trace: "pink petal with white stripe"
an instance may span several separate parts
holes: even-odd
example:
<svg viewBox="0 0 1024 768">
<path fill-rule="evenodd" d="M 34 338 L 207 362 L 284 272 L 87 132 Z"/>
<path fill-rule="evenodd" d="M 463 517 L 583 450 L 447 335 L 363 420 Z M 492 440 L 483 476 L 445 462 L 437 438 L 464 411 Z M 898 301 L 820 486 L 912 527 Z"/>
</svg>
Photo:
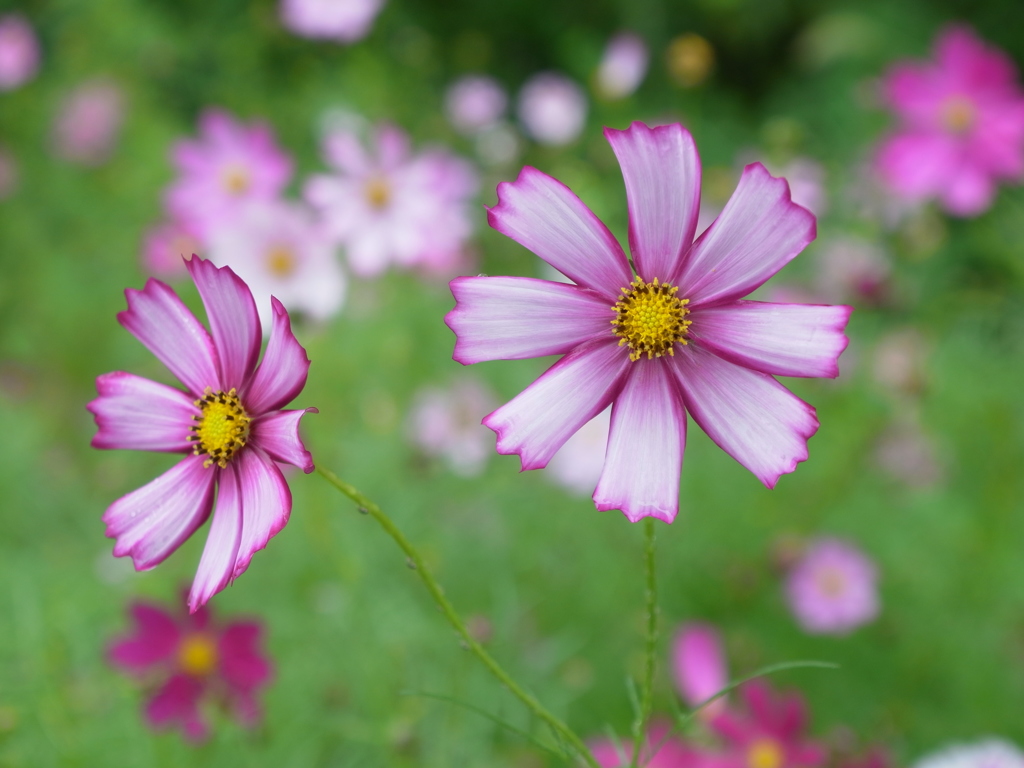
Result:
<svg viewBox="0 0 1024 768">
<path fill-rule="evenodd" d="M 701 305 L 719 304 L 743 297 L 768 280 L 807 246 L 817 235 L 814 215 L 791 201 L 788 183 L 784 179 L 772 177 L 759 162 L 745 168 L 736 189 L 720 215 L 693 245 L 670 282 L 680 287 L 679 294 L 689 299 L 691 311 Z"/>
<path fill-rule="evenodd" d="M 177 389 L 128 373 L 119 371 L 98 376 L 96 382 L 99 397 L 88 404 L 87 409 L 94 415 L 98 430 L 91 443 L 93 447 L 103 449 L 128 449 L 171 452 L 182 452 L 190 450 L 189 429 L 194 423 L 192 417 L 200 412 L 194 405 L 192 397 Z"/>
<path fill-rule="evenodd" d="M 629 129 L 622 131 L 605 128 L 604 133 L 619 162 L 626 187 L 629 215 L 629 243 L 638 274 L 648 283 L 656 277 L 663 281 L 675 272 L 680 258 L 693 242 L 700 208 L 701 162 L 692 137 L 688 131 L 678 124 L 650 128 L 639 122 L 634 122 Z"/>
<path fill-rule="evenodd" d="M 243 389 L 242 398 L 248 412 L 255 415 L 278 409 L 287 404 L 296 397 L 305 385 L 310 362 L 303 347 L 299 344 L 290 327 L 290 319 L 286 309 L 276 298 L 272 298 L 273 320 L 271 334 L 262 362 Z"/>
<path fill-rule="evenodd" d="M 131 556 L 136 570 L 148 570 L 161 562 L 194 532 L 207 518 L 213 502 L 213 491 L 217 470 L 203 467 L 204 456 L 188 456 L 151 482 L 114 502 L 102 516 L 106 526 L 106 536 L 117 540 L 113 552 L 115 556 Z"/>
<path fill-rule="evenodd" d="M 689 330 L 693 340 L 726 360 L 767 374 L 800 377 L 835 377 L 839 375 L 838 358 L 849 342 L 844 331 L 853 307 L 841 305 L 780 304 L 760 302 L 740 301 L 733 303 L 695 311 L 689 316 L 693 323 Z"/>
<path fill-rule="evenodd" d="M 819 425 L 814 408 L 799 399 L 769 375 L 733 364 L 692 343 L 670 359 L 681 385 L 688 412 L 717 445 L 753 473 L 769 488 L 773 488 L 781 475 L 795 470 L 797 464 L 807 459 L 807 440 L 816 432 Z"/>
<path fill-rule="evenodd" d="M 306 413 L 319 413 L 316 407 L 298 410 L 276 411 L 260 417 L 251 424 L 250 444 L 261 448 L 274 460 L 296 466 L 308 474 L 314 470 L 314 464 L 310 453 L 306 450 L 299 434 L 299 422 Z"/>
<path fill-rule="evenodd" d="M 630 362 L 627 353 L 610 340 L 590 342 L 577 348 L 560 360 L 514 399 L 484 418 L 483 424 L 497 433 L 497 453 L 520 455 L 523 470 L 543 468 L 570 436 L 605 408 L 618 393 Z"/>
<path fill-rule="evenodd" d="M 233 570 L 242 536 L 244 501 L 244 494 L 240 489 L 240 465 L 252 452 L 247 449 L 238 455 L 221 473 L 216 508 L 214 512 L 204 548 L 188 598 L 189 612 L 194 613 L 214 595 L 226 587 L 233 577 Z"/>
<path fill-rule="evenodd" d="M 265 547 L 271 538 L 285 526 L 290 516 L 292 499 L 288 485 L 277 465 L 258 447 L 250 445 L 248 449 L 235 459 L 241 491 L 242 517 L 241 537 L 234 565 L 232 578 L 236 578 L 246 570 L 255 552 Z"/>
<path fill-rule="evenodd" d="M 603 471 L 593 497 L 597 510 L 620 509 L 632 523 L 644 517 L 652 516 L 671 523 L 678 512 L 680 471 L 685 442 L 686 418 L 680 395 L 671 373 L 661 359 L 649 360 L 641 359 L 630 364 L 626 381 L 613 406 L 609 437 Z"/>
<path fill-rule="evenodd" d="M 186 266 L 197 287 L 205 307 L 220 364 L 222 389 L 239 388 L 256 365 L 259 355 L 262 337 L 261 325 L 252 293 L 244 282 L 228 267 L 219 268 L 210 261 L 193 257 L 186 261 Z"/>
<path fill-rule="evenodd" d="M 589 339 L 612 335 L 611 321 L 615 316 L 606 297 L 576 286 L 536 279 L 511 277 L 458 277 L 449 283 L 457 304 L 444 319 L 457 337 L 453 358 L 464 365 L 495 359 L 521 359 L 566 353 Z"/>
<path fill-rule="evenodd" d="M 221 390 L 217 354 L 209 334 L 169 286 L 155 279 L 150 279 L 142 290 L 125 289 L 129 309 L 118 314 L 118 321 L 137 338 L 194 394 L 202 394 L 207 386 Z"/>
<path fill-rule="evenodd" d="M 568 187 L 534 168 L 526 165 L 515 182 L 501 182 L 497 188 L 499 203 L 487 211 L 490 226 L 524 246 L 581 286 L 591 288 L 614 300 L 620 287 L 628 286 L 633 278 L 627 259 L 619 244 L 608 229 Z"/>
</svg>

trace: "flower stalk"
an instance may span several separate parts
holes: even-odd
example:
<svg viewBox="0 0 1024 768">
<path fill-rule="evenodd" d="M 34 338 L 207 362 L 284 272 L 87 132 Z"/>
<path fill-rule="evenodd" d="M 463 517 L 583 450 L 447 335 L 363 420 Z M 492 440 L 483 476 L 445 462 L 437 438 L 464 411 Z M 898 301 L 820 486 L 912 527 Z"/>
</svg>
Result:
<svg viewBox="0 0 1024 768">
<path fill-rule="evenodd" d="M 644 521 L 644 563 L 646 579 L 645 597 L 647 621 L 646 625 L 645 660 L 644 677 L 642 683 L 639 710 L 634 726 L 634 746 L 631 761 L 631 768 L 637 768 L 644 740 L 646 725 L 652 710 L 652 699 L 658 626 L 657 586 L 656 577 L 656 536 L 653 517 L 646 517 Z"/>
</svg>

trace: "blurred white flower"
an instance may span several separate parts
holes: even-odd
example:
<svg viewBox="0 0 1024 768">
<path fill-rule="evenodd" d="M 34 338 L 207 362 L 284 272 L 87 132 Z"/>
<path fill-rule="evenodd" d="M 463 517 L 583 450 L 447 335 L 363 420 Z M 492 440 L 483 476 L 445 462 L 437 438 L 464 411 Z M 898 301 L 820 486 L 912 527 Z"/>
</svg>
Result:
<svg viewBox="0 0 1024 768">
<path fill-rule="evenodd" d="M 455 474 L 466 477 L 478 475 L 483 470 L 493 445 L 493 433 L 481 424 L 482 420 L 497 404 L 494 394 L 484 385 L 474 378 L 462 377 L 452 386 L 446 389 L 426 387 L 417 394 L 410 415 L 408 433 L 412 442 L 428 454 L 443 459 Z"/>
<path fill-rule="evenodd" d="M 280 0 L 280 17 L 285 27 L 299 36 L 320 39 L 328 39 L 344 43 L 356 42 L 366 36 L 384 4 L 384 0 Z"/>
<path fill-rule="evenodd" d="M 784 177 L 790 185 L 791 199 L 796 203 L 808 209 L 817 216 L 821 216 L 826 212 L 828 205 L 827 195 L 825 187 L 825 172 L 823 166 L 815 160 L 805 157 L 798 157 L 783 167 L 779 169 L 777 174 L 773 168 L 773 175 Z"/>
<path fill-rule="evenodd" d="M 541 144 L 552 145 L 563 145 L 574 141 L 581 133 L 585 125 L 588 108 L 586 96 L 581 87 L 566 76 L 551 72 L 544 72 L 533 76 L 523 87 L 518 97 L 517 114 L 528 135 Z"/>
<path fill-rule="evenodd" d="M 445 98 L 445 110 L 448 120 L 456 130 L 465 135 L 474 135 L 493 127 L 503 116 L 508 104 L 508 97 L 504 89 L 494 78 L 483 75 L 469 75 L 459 79 L 449 86 Z"/>
<path fill-rule="evenodd" d="M 605 49 L 596 74 L 596 85 L 598 93 L 607 99 L 620 99 L 631 95 L 641 84 L 647 72 L 649 61 L 649 53 L 646 44 L 639 35 L 629 32 L 622 32 L 612 37 Z"/>
<path fill-rule="evenodd" d="M 611 408 L 609 407 L 596 416 L 571 436 L 548 463 L 547 468 L 549 475 L 560 485 L 572 493 L 589 496 L 593 491 L 600 477 L 604 463 L 610 425 Z"/>
</svg>

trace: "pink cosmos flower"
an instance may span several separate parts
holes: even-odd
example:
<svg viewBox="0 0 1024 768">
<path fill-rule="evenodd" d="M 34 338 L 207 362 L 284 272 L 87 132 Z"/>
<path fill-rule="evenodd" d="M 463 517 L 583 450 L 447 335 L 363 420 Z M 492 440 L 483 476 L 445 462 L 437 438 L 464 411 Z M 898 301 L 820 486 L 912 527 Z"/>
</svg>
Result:
<svg viewBox="0 0 1024 768">
<path fill-rule="evenodd" d="M 135 625 L 132 634 L 115 640 L 108 649 L 108 658 L 112 664 L 151 683 L 155 689 L 145 707 L 145 717 L 153 728 L 179 727 L 190 741 L 202 741 L 209 735 L 209 726 L 201 711 L 203 702 L 218 702 L 228 706 L 237 720 L 244 726 L 255 726 L 263 716 L 256 694 L 271 680 L 272 667 L 261 647 L 263 627 L 256 621 L 236 621 L 222 626 L 214 622 L 207 607 L 190 614 L 176 615 L 159 607 L 143 603 L 135 603 L 128 609 Z"/>
<path fill-rule="evenodd" d="M 461 363 L 565 355 L 528 389 L 483 420 L 497 435 L 497 452 L 520 455 L 523 469 L 543 468 L 573 433 L 612 403 L 611 429 L 604 468 L 593 497 L 598 510 L 621 509 L 632 522 L 649 515 L 670 522 L 676 516 L 687 411 L 718 445 L 770 487 L 807 457 L 806 441 L 819 427 L 814 410 L 778 383 L 773 376 L 837 376 L 837 358 L 848 342 L 843 332 L 852 308 L 740 301 L 797 255 L 815 236 L 814 216 L 791 202 L 786 181 L 771 177 L 761 164 L 748 165 L 722 215 L 693 243 L 699 207 L 700 161 L 690 134 L 678 124 L 653 129 L 636 122 L 626 131 L 605 129 L 624 174 L 630 215 L 629 238 L 637 275 L 614 236 L 568 188 L 532 167 L 525 167 L 516 181 L 498 185 L 499 203 L 488 212 L 489 224 L 534 252 L 576 284 L 512 277 L 459 277 L 450 284 L 457 303 L 445 320 L 457 337 L 454 358 Z"/>
<path fill-rule="evenodd" d="M 54 143 L 57 154 L 67 160 L 85 165 L 100 165 L 108 159 L 117 140 L 124 117 L 124 97 L 120 88 L 112 82 L 104 79 L 97 79 L 80 85 L 68 95 L 62 105 L 54 126 Z"/>
<path fill-rule="evenodd" d="M 877 588 L 877 570 L 873 562 L 860 550 L 848 542 L 833 538 L 822 538 L 812 543 L 787 577 L 785 588 L 789 606 L 801 627 L 808 633 L 842 635 L 875 619 L 879 611 Z"/>
<path fill-rule="evenodd" d="M 622 32 L 611 38 L 606 47 L 595 76 L 595 83 L 599 93 L 608 99 L 619 99 L 627 97 L 636 91 L 646 75 L 649 61 L 649 55 L 646 43 L 639 35 L 629 32 Z"/>
<path fill-rule="evenodd" d="M 98 398 L 88 404 L 99 429 L 91 444 L 101 449 L 134 449 L 186 454 L 175 466 L 151 482 L 116 501 L 105 512 L 106 535 L 115 539 L 114 556 L 130 556 L 137 570 L 149 570 L 164 560 L 200 527 L 214 508 L 214 490 L 219 490 L 207 540 L 188 599 L 193 612 L 246 570 L 253 556 L 288 522 L 292 494 L 276 462 L 291 464 L 309 473 L 315 467 L 297 432 L 301 417 L 317 409 L 282 410 L 304 387 L 310 361 L 292 333 L 288 313 L 280 302 L 273 298 L 273 326 L 262 363 L 257 366 L 263 332 L 251 291 L 229 268 L 217 268 L 211 262 L 192 257 L 186 264 L 202 298 L 210 326 L 209 333 L 168 285 L 151 278 L 143 290 L 127 289 L 128 310 L 119 314 L 117 320 L 137 338 L 185 385 L 185 392 L 120 370 L 97 377 Z"/>
<path fill-rule="evenodd" d="M 186 274 L 185 258 L 193 254 L 206 255 L 198 236 L 185 225 L 178 222 L 171 221 L 161 223 L 150 228 L 143 236 L 142 259 L 142 266 L 147 273 L 160 278 L 175 279 Z"/>
<path fill-rule="evenodd" d="M 327 231 L 346 247 L 349 265 L 356 274 L 366 277 L 376 276 L 393 264 L 405 267 L 421 266 L 442 268 L 458 260 L 472 229 L 469 202 L 478 187 L 476 173 L 467 162 L 439 148 L 412 155 L 407 135 L 395 126 L 382 125 L 375 132 L 372 151 L 366 151 L 354 130 L 336 129 L 327 138 L 324 146 L 327 161 L 338 173 L 314 175 L 305 186 L 305 198 L 323 213 Z"/>
<path fill-rule="evenodd" d="M 590 494 L 600 478 L 605 459 L 611 416 L 611 409 L 607 408 L 585 424 L 571 436 L 552 458 L 547 466 L 549 476 L 570 492 L 581 495 Z"/>
<path fill-rule="evenodd" d="M 206 110 L 199 119 L 200 139 L 180 141 L 172 149 L 172 160 L 180 175 L 166 191 L 166 205 L 171 217 L 180 221 L 194 231 L 202 238 L 206 238 L 212 229 L 236 216 L 248 203 L 275 199 L 287 184 L 292 172 L 292 160 L 278 148 L 270 127 L 262 122 L 246 126 L 220 110 Z"/>
<path fill-rule="evenodd" d="M 467 477 L 478 475 L 483 469 L 488 456 L 488 433 L 480 424 L 481 417 L 494 407 L 494 397 L 490 390 L 478 381 L 463 379 L 447 389 L 425 388 L 417 394 L 410 416 L 409 433 L 414 443 L 429 454 L 442 457 L 456 474 Z"/>
<path fill-rule="evenodd" d="M 687 745 L 682 739 L 669 735 L 671 728 L 670 723 L 664 721 L 653 723 L 649 730 L 644 744 L 641 749 L 638 765 L 644 768 L 699 768 L 703 763 L 702 754 Z M 629 768 L 634 745 L 631 740 L 619 743 L 607 738 L 591 740 L 588 745 L 594 758 L 602 768 Z"/>
<path fill-rule="evenodd" d="M 713 625 L 694 622 L 682 625 L 677 632 L 673 644 L 673 665 L 677 687 L 686 703 L 692 707 L 699 706 L 726 687 L 729 682 L 727 665 L 719 633 Z M 700 711 L 700 716 L 705 719 L 712 719 L 724 711 L 726 704 L 725 698 L 719 698 Z"/>
<path fill-rule="evenodd" d="M 579 136 L 585 126 L 588 106 L 584 91 L 574 81 L 559 73 L 545 72 L 533 76 L 523 87 L 518 98 L 517 114 L 528 135 L 541 144 L 559 146 L 571 143 Z"/>
<path fill-rule="evenodd" d="M 33 29 L 29 23 L 21 14 L 12 13 L 0 16 L 0 91 L 13 90 L 35 77 L 39 63 L 39 45 Z"/>
<path fill-rule="evenodd" d="M 469 75 L 456 80 L 448 89 L 445 96 L 445 111 L 449 121 L 460 133 L 471 136 L 495 126 L 501 118 L 507 107 L 508 97 L 504 89 L 494 78 L 483 75 Z"/>
<path fill-rule="evenodd" d="M 1024 176 L 1024 93 L 1018 84 L 1016 67 L 1005 53 L 984 43 L 966 26 L 952 26 L 942 31 L 935 44 L 935 60 L 928 62 L 901 62 L 892 67 L 883 80 L 884 98 L 897 115 L 901 124 L 880 146 L 876 163 L 881 175 L 894 192 L 914 201 L 937 197 L 946 211 L 959 216 L 976 216 L 991 206 L 998 180 L 1020 181 Z"/>
<path fill-rule="evenodd" d="M 300 36 L 317 39 L 328 39 L 343 43 L 355 42 L 366 36 L 384 4 L 384 0 L 280 0 L 280 14 L 282 22 L 286 28 Z"/>
</svg>

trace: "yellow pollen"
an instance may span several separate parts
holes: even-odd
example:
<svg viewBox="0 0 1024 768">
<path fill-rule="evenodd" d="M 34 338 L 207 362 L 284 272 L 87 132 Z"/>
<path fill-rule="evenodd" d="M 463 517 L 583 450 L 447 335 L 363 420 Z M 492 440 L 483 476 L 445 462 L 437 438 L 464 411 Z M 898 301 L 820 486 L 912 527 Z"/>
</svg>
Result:
<svg viewBox="0 0 1024 768">
<path fill-rule="evenodd" d="M 373 176 L 366 184 L 364 188 L 365 197 L 372 208 L 380 210 L 386 207 L 390 201 L 391 197 L 391 190 L 386 180 L 380 176 Z"/>
<path fill-rule="evenodd" d="M 278 278 L 286 278 L 290 276 L 294 273 L 296 266 L 296 259 L 292 250 L 285 246 L 277 245 L 270 249 L 267 255 L 266 260 L 269 271 Z"/>
<path fill-rule="evenodd" d="M 649 359 L 666 355 L 673 356 L 675 343 L 687 344 L 686 335 L 692 321 L 686 320 L 688 299 L 677 299 L 677 287 L 661 282 L 656 278 L 650 283 L 644 282 L 640 277 L 636 277 L 629 288 L 621 288 L 623 295 L 611 309 L 618 314 L 611 322 L 615 332 L 620 338 L 619 346 L 628 344 L 630 351 L 630 361 L 636 361 L 645 353 Z"/>
<path fill-rule="evenodd" d="M 747 768 L 781 768 L 784 763 L 784 753 L 778 742 L 769 738 L 762 738 L 754 741 L 747 750 Z"/>
<path fill-rule="evenodd" d="M 206 454 L 210 457 L 204 463 L 204 467 L 209 467 L 216 463 L 220 468 L 224 468 L 235 453 L 244 447 L 249 435 L 251 419 L 242 406 L 234 387 L 227 393 L 221 391 L 213 392 L 211 387 L 207 387 L 203 398 L 196 400 L 194 404 L 202 410 L 202 415 L 192 417 L 197 423 L 190 428 L 191 434 L 187 440 L 194 443 L 194 455 Z"/>
<path fill-rule="evenodd" d="M 942 107 L 942 121 L 946 128 L 955 134 L 962 134 L 968 131 L 974 123 L 976 115 L 975 107 L 969 99 L 961 96 L 953 96 L 946 100 Z"/>
<path fill-rule="evenodd" d="M 240 196 L 246 193 L 249 189 L 251 181 L 248 171 L 244 167 L 233 164 L 225 168 L 222 174 L 221 178 L 224 188 L 233 195 Z"/>
<path fill-rule="evenodd" d="M 217 649 L 211 638 L 204 634 L 190 634 L 183 639 L 178 650 L 178 661 L 182 670 L 188 674 L 198 677 L 206 676 L 215 670 L 217 662 Z"/>
</svg>

